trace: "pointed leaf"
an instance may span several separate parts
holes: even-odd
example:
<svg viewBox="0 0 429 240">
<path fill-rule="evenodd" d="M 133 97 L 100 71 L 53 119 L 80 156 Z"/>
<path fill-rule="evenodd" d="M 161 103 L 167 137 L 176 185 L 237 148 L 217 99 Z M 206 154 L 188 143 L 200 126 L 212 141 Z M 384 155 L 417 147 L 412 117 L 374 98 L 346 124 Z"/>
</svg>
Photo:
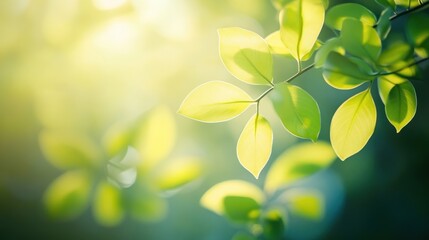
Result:
<svg viewBox="0 0 429 240">
<path fill-rule="evenodd" d="M 386 39 L 391 29 L 390 17 L 393 16 L 394 13 L 392 9 L 390 8 L 386 8 L 381 14 L 379 20 L 378 20 L 376 29 L 378 34 L 382 40 Z"/>
<path fill-rule="evenodd" d="M 364 147 L 370 138 L 374 131 L 376 123 L 376 108 L 369 88 L 368 89 L 353 96 L 347 100 L 338 108 L 333 117 L 331 123 L 330 136 L 332 146 L 338 156 L 342 161 L 358 152 Z"/>
<path fill-rule="evenodd" d="M 355 19 L 370 27 L 376 24 L 376 16 L 371 11 L 360 4 L 354 3 L 343 3 L 345 4 L 340 4 L 330 8 L 328 12 L 327 10 L 325 24 L 331 28 L 337 30 L 342 30 L 344 20 L 350 18 Z"/>
<path fill-rule="evenodd" d="M 281 39 L 292 55 L 297 61 L 301 61 L 306 54 L 310 52 L 315 44 L 324 22 L 324 8 L 322 0 L 293 0 L 295 1 L 288 2 L 280 13 L 280 31 Z"/>
<path fill-rule="evenodd" d="M 124 215 L 121 203 L 121 198 L 119 189 L 105 181 L 102 181 L 98 186 L 94 196 L 94 200 L 93 213 L 96 220 L 101 224 L 105 226 L 114 226 L 120 223 L 123 219 Z"/>
<path fill-rule="evenodd" d="M 255 114 L 247 123 L 242 132 L 239 138 L 237 145 L 237 156 L 241 165 L 247 170 L 257 179 L 258 179 L 260 173 L 268 161 L 271 154 L 272 147 L 273 135 L 271 127 L 269 123 L 265 118 L 258 114 Z"/>
<path fill-rule="evenodd" d="M 285 83 L 275 88 L 270 96 L 272 103 L 277 114 L 280 118 L 286 130 L 295 136 L 316 141 L 318 137 L 321 128 L 320 111 L 317 103 L 310 94 L 301 88 L 291 84 Z"/>
<path fill-rule="evenodd" d="M 319 192 L 314 190 L 294 189 L 290 189 L 280 196 L 281 200 L 285 202 L 288 206 L 288 208 L 292 213 L 308 219 L 319 220 L 323 218 L 325 210 L 325 205 L 323 195 Z"/>
<path fill-rule="evenodd" d="M 335 153 L 329 144 L 325 142 L 319 141 L 316 143 L 302 143 L 294 145 L 281 154 L 274 162 L 267 174 L 265 185 L 265 191 L 272 193 L 279 189 L 288 185 L 295 181 L 309 176 L 320 170 L 325 168 L 331 164 L 336 158 Z"/>
<path fill-rule="evenodd" d="M 187 117 L 204 122 L 220 122 L 229 120 L 237 116 L 246 110 L 254 102 L 249 95 L 239 88 L 231 84 L 220 81 L 211 81 L 213 82 L 208 82 L 196 88 L 190 93 L 188 95 L 182 103 L 178 111 L 181 114 Z"/>
<path fill-rule="evenodd" d="M 255 33 L 241 28 L 234 27 L 232 28 L 224 28 L 218 30 L 220 42 L 220 55 L 223 62 L 228 71 L 237 78 L 242 81 L 250 84 L 263 85 L 272 85 L 272 57 L 268 45 L 262 37 Z"/>
<path fill-rule="evenodd" d="M 322 45 L 316 53 L 315 58 L 315 67 L 318 68 L 322 67 L 325 63 L 328 57 L 330 52 L 335 51 L 333 52 L 337 52 L 341 55 L 345 55 L 345 51 L 344 49 L 341 45 L 341 40 L 338 38 L 331 38 Z"/>
<path fill-rule="evenodd" d="M 361 71 L 358 65 L 346 57 L 336 52 L 331 52 L 328 56 L 324 65 L 323 73 L 323 77 L 328 84 L 335 88 L 344 90 L 351 89 L 355 88 L 368 81 L 372 81 L 375 77 Z"/>
</svg>

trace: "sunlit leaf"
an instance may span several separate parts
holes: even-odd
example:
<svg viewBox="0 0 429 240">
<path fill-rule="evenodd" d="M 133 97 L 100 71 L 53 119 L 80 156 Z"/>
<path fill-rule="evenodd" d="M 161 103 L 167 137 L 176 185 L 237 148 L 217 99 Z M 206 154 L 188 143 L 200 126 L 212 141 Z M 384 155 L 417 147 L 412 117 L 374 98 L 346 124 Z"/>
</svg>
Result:
<svg viewBox="0 0 429 240">
<path fill-rule="evenodd" d="M 275 209 L 271 209 L 266 213 L 264 214 L 263 219 L 263 231 L 264 239 L 268 239 L 272 240 L 279 239 L 283 239 L 284 235 L 285 227 L 285 218 L 284 214 L 281 210 Z"/>
<path fill-rule="evenodd" d="M 187 117 L 204 122 L 220 122 L 229 120 L 239 115 L 244 111 L 254 102 L 249 95 L 239 88 L 231 84 L 220 81 L 212 81 L 201 85 L 190 92 L 183 102 L 178 111 L 181 114 Z"/>
<path fill-rule="evenodd" d="M 227 196 L 223 199 L 224 205 L 225 215 L 231 220 L 235 222 L 244 223 L 249 222 L 258 218 L 261 206 L 255 199 L 249 197 L 237 196 Z"/>
<path fill-rule="evenodd" d="M 81 168 L 91 168 L 96 166 L 100 163 L 101 154 L 98 148 L 92 140 L 87 135 L 74 132 L 65 132 L 49 130 L 50 131 L 45 131 L 40 134 L 40 140 L 41 148 L 47 160 L 55 166 L 62 169 Z"/>
<path fill-rule="evenodd" d="M 273 133 L 271 127 L 269 123 L 265 118 L 258 114 L 255 114 L 248 122 L 244 128 L 239 138 L 237 145 L 237 154 L 239 161 L 243 167 L 251 173 L 257 179 L 260 173 L 268 161 L 271 154 L 273 137 Z"/>
<path fill-rule="evenodd" d="M 175 189 L 183 186 L 191 182 L 201 176 L 202 171 L 202 167 L 200 162 L 197 158 L 193 157 L 183 157 L 181 158 L 176 158 L 171 161 L 166 162 L 159 170 L 155 172 L 153 176 L 154 180 L 153 181 L 157 188 L 164 191 L 169 190 Z"/>
<path fill-rule="evenodd" d="M 336 52 L 330 52 L 324 64 L 323 73 L 323 77 L 328 84 L 335 88 L 340 89 L 352 89 L 357 87 L 366 82 L 373 80 L 375 77 L 361 71 L 358 65 L 346 57 Z"/>
<path fill-rule="evenodd" d="M 384 7 L 388 8 L 392 8 L 393 10 L 397 7 L 396 6 L 395 0 L 374 0 L 378 3 Z"/>
<path fill-rule="evenodd" d="M 385 109 L 386 115 L 390 123 L 395 127 L 397 132 L 398 132 L 410 122 L 414 116 L 416 112 L 417 104 L 417 99 L 414 87 L 408 80 L 395 76 L 387 76 L 379 78 L 378 82 L 379 92 L 382 99 L 385 105 Z"/>
<path fill-rule="evenodd" d="M 276 9 L 280 10 L 283 9 L 286 4 L 297 0 L 272 0 L 273 3 L 276 8 Z M 327 9 L 329 5 L 329 0 L 321 0 L 322 3 L 325 9 Z"/>
<path fill-rule="evenodd" d="M 327 11 L 326 16 L 325 24 L 333 29 L 340 30 L 342 29 L 344 20 L 349 18 L 357 20 L 370 27 L 376 24 L 376 16 L 368 9 L 360 4 L 354 3 L 345 3 L 334 6 Z"/>
<path fill-rule="evenodd" d="M 287 203 L 288 208 L 292 214 L 295 214 L 308 219 L 319 220 L 323 218 L 325 210 L 325 205 L 323 196 L 320 192 L 313 190 L 296 189 L 292 189 L 287 191 L 280 196 L 281 200 Z"/>
<path fill-rule="evenodd" d="M 344 49 L 341 45 L 341 40 L 338 38 L 332 38 L 327 41 L 320 47 L 316 53 L 314 63 L 315 61 L 315 67 L 318 68 L 322 67 L 325 63 L 327 58 L 328 58 L 329 53 L 333 51 L 342 55 L 346 54 Z"/>
<path fill-rule="evenodd" d="M 66 219 L 70 219 L 76 217 L 84 211 L 88 204 L 91 185 L 91 180 L 89 174 L 84 171 L 71 171 L 62 175 L 52 182 L 46 191 L 44 197 L 44 202 L 50 215 L 55 218 Z"/>
<path fill-rule="evenodd" d="M 318 143 L 301 143 L 289 148 L 276 159 L 267 174 L 265 185 L 265 190 L 272 193 L 278 189 L 288 185 L 293 182 L 311 175 L 320 170 L 329 166 L 336 156 L 333 150 L 329 144 L 321 141 L 316 142 Z"/>
<path fill-rule="evenodd" d="M 112 185 L 107 182 L 102 181 L 97 187 L 94 198 L 93 209 L 93 213 L 96 220 L 101 224 L 107 226 L 112 226 L 116 225 L 122 221 L 124 215 L 122 207 L 121 198 L 119 189 Z"/>
<path fill-rule="evenodd" d="M 122 188 L 127 188 L 131 186 L 135 183 L 137 176 L 137 166 L 140 161 L 140 156 L 137 150 L 129 146 L 124 156 L 123 155 L 119 155 L 115 158 L 110 159 L 107 164 L 107 173 L 109 181 L 113 183 Z"/>
<path fill-rule="evenodd" d="M 120 122 L 122 123 L 117 123 L 113 125 L 107 130 L 102 139 L 104 147 L 106 151 L 110 157 L 113 157 L 121 153 L 128 148 L 132 141 L 133 133 L 132 129 L 131 124 L 127 124 Z"/>
<path fill-rule="evenodd" d="M 382 40 L 387 38 L 388 34 L 390 33 L 391 27 L 390 18 L 394 13 L 392 9 L 390 8 L 385 8 L 387 9 L 383 10 L 378 20 L 376 29 L 378 34 Z"/>
<path fill-rule="evenodd" d="M 220 55 L 225 66 L 231 74 L 240 80 L 249 84 L 266 85 L 272 85 L 273 78 L 272 73 L 272 57 L 268 45 L 262 37 L 255 33 L 241 28 L 234 27 L 232 28 L 223 28 L 218 30 L 220 43 L 219 47 Z"/>
<path fill-rule="evenodd" d="M 276 31 L 269 35 L 266 39 L 267 42 L 270 47 L 271 53 L 281 55 L 291 55 L 289 50 L 283 43 L 281 39 L 280 32 L 281 31 Z M 311 58 L 312 54 L 322 46 L 322 44 L 320 41 L 316 41 L 316 42 L 310 52 L 309 52 L 304 56 L 302 58 L 303 62 Z"/>
<path fill-rule="evenodd" d="M 316 141 L 318 137 L 321 128 L 320 111 L 317 102 L 306 91 L 299 87 L 291 84 L 286 83 L 276 87 L 270 97 L 277 115 L 279 116 L 284 126 L 289 132 L 295 136 Z"/>
<path fill-rule="evenodd" d="M 376 123 L 376 109 L 369 87 L 368 89 L 353 96 L 347 100 L 338 108 L 333 117 L 331 122 L 330 135 L 331 143 L 338 157 L 342 160 L 344 160 L 358 152 L 364 147 L 370 138 L 374 131 Z"/>
<path fill-rule="evenodd" d="M 396 4 L 397 5 L 405 7 L 414 7 L 420 5 L 419 0 L 394 0 Z"/>
<path fill-rule="evenodd" d="M 141 163 L 146 167 L 150 168 L 168 156 L 175 145 L 176 137 L 176 125 L 173 113 L 166 106 L 160 106 L 149 112 L 147 118 L 142 124 L 141 128 L 136 132 L 135 147 L 138 150 L 143 161 Z"/>
<path fill-rule="evenodd" d="M 323 25 L 325 9 L 321 0 L 295 0 L 285 4 L 283 9 L 280 14 L 280 31 L 281 39 L 286 47 L 288 48 L 291 54 L 297 61 L 301 61 L 305 55 L 311 51 L 317 39 Z"/>
<path fill-rule="evenodd" d="M 350 18 L 346 18 L 343 22 L 343 29 L 340 38 L 345 49 L 349 53 L 357 57 L 360 57 L 370 62 L 375 62 L 377 61 L 381 51 L 381 40 L 376 31 L 372 26 L 365 25 L 361 21 L 354 19 Z"/>
<path fill-rule="evenodd" d="M 201 201 L 201 205 L 210 210 L 220 215 L 225 215 L 225 210 L 224 199 L 228 196 L 245 197 L 250 198 L 260 205 L 265 201 L 265 197 L 262 191 L 256 186 L 250 183 L 240 180 L 230 180 L 223 182 L 219 183 L 212 187 L 202 196 Z"/>
<path fill-rule="evenodd" d="M 429 55 L 429 30 L 421 25 L 425 23 L 429 22 L 429 15 L 427 14 L 422 13 L 420 14 L 414 14 L 409 17 L 407 24 L 407 33 L 408 37 L 416 48 L 415 50 L 418 55 L 423 58 L 428 57 Z"/>
<path fill-rule="evenodd" d="M 386 66 L 397 65 L 398 62 L 401 61 L 408 59 L 412 54 L 412 50 L 413 50 L 410 45 L 402 41 L 395 41 L 389 45 L 380 55 L 378 63 L 383 66 Z"/>
</svg>

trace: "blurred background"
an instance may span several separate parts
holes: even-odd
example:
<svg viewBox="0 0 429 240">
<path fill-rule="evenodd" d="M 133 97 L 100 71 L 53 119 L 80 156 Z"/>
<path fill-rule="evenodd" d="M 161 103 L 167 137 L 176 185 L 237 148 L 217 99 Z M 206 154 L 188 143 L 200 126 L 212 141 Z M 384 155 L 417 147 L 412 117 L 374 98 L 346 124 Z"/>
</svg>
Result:
<svg viewBox="0 0 429 240">
<path fill-rule="evenodd" d="M 249 110 L 229 123 L 206 124 L 190 120 L 175 114 L 185 96 L 198 85 L 213 80 L 223 80 L 241 87 L 255 97 L 264 91 L 264 87 L 250 88 L 230 75 L 223 66 L 218 54 L 217 28 L 236 26 L 254 31 L 265 37 L 278 28 L 277 11 L 269 0 L 61 0 L 0 0 L 0 226 L 2 239 L 33 238 L 50 239 L 228 239 L 241 228 L 201 207 L 199 201 L 204 192 L 215 184 L 225 180 L 240 179 L 262 186 L 264 180 L 255 180 L 239 163 L 235 154 L 236 142 L 243 127 L 254 110 Z M 199 158 L 200 173 L 198 179 L 166 199 L 168 208 L 162 219 L 155 221 L 138 221 L 126 215 L 118 225 L 107 227 L 99 224 L 92 216 L 91 205 L 74 219 L 60 220 L 50 217 L 44 204 L 44 193 L 51 183 L 66 171 L 52 165 L 42 153 L 39 138 L 44 130 L 81 132 L 90 135 L 97 145 L 113 125 L 145 115 L 160 105 L 172 113 L 176 127 L 174 145 L 164 158 L 173 159 L 185 155 Z M 343 163 L 337 158 L 330 168 L 300 182 L 296 186 L 312 187 L 322 191 L 326 200 L 326 212 L 324 218 L 318 221 L 289 218 L 286 235 L 294 239 L 325 239 L 420 238 L 429 237 L 429 175 L 426 171 L 429 167 L 429 128 L 428 65 L 423 63 L 422 79 L 413 81 L 418 97 L 418 109 L 414 120 L 398 134 L 386 119 L 381 101 L 376 97 L 378 115 L 376 132 L 363 151 Z M 322 131 L 319 139 L 329 140 L 329 123 L 337 107 L 346 99 L 360 90 L 336 91 L 325 84 L 318 70 L 311 70 L 294 82 L 307 90 L 319 103 L 322 115 Z M 267 170 L 276 157 L 299 140 L 284 131 L 270 104 L 262 101 L 261 110 L 274 127 L 274 145 L 272 158 L 259 179 L 264 179 Z M 275 82 L 295 74 L 296 66 L 292 59 L 275 56 Z M 404 21 L 398 19 L 393 26 L 398 35 L 403 35 Z M 376 4 L 364 2 L 378 15 L 383 9 Z M 327 30 L 321 36 L 322 41 L 333 36 Z M 330 1 L 332 6 L 344 1 Z"/>
</svg>

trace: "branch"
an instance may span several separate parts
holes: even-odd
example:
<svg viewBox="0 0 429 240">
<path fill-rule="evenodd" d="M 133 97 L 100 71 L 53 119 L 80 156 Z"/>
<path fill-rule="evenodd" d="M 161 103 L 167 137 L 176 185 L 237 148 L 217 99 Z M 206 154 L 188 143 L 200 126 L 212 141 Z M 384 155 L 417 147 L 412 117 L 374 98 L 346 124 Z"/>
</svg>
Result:
<svg viewBox="0 0 429 240">
<path fill-rule="evenodd" d="M 409 64 L 396 70 L 389 72 L 379 73 L 377 74 L 378 76 L 394 74 L 400 72 L 405 69 L 410 67 L 421 63 L 425 61 L 429 60 L 429 57 L 425 58 L 423 58 Z"/>
<path fill-rule="evenodd" d="M 390 17 L 389 20 L 391 21 L 395 20 L 395 19 L 400 17 L 411 13 L 419 10 L 424 8 L 428 6 L 429 2 L 424 2 L 417 6 L 401 12 L 397 14 Z"/>
</svg>

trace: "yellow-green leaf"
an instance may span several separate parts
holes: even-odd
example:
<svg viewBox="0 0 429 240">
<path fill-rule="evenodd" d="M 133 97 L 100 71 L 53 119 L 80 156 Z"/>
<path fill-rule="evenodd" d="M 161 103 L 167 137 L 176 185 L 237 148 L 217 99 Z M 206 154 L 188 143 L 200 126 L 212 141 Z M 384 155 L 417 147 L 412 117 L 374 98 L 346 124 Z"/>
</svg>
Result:
<svg viewBox="0 0 429 240">
<path fill-rule="evenodd" d="M 190 92 L 183 102 L 178 111 L 181 114 L 187 117 L 204 122 L 220 122 L 229 120 L 237 116 L 246 110 L 254 102 L 249 95 L 239 88 L 231 84 L 220 81 L 212 81 L 201 85 Z"/>
<path fill-rule="evenodd" d="M 397 7 L 396 6 L 395 0 L 376 0 L 377 4 L 378 3 L 384 7 L 388 8 L 392 8 L 393 10 Z"/>
<path fill-rule="evenodd" d="M 223 62 L 228 71 L 237 78 L 242 81 L 250 84 L 261 85 L 272 85 L 273 78 L 272 73 L 273 64 L 272 61 L 272 57 L 268 45 L 262 37 L 255 33 L 238 27 L 231 28 L 223 28 L 218 30 L 220 45 L 219 44 L 220 55 Z"/>
<path fill-rule="evenodd" d="M 407 34 L 410 40 L 413 44 L 415 48 L 415 51 L 420 57 L 425 58 L 429 56 L 429 31 L 426 27 L 422 27 L 422 23 L 427 23 L 429 20 L 429 15 L 423 12 L 418 14 L 414 14 L 408 19 L 407 26 Z"/>
<path fill-rule="evenodd" d="M 242 223 L 246 223 L 254 220 L 258 218 L 260 213 L 260 205 L 255 199 L 247 197 L 239 196 L 226 196 L 224 199 L 224 205 L 225 215 L 231 220 L 235 222 Z"/>
<path fill-rule="evenodd" d="M 398 65 L 398 63 L 408 59 L 412 56 L 413 50 L 411 46 L 407 43 L 399 40 L 400 41 L 395 41 L 388 46 L 381 54 L 379 58 L 378 63 L 383 66 L 387 66 Z M 393 70 L 400 69 L 398 68 L 394 69 L 391 70 Z"/>
<path fill-rule="evenodd" d="M 202 197 L 200 202 L 202 206 L 220 215 L 224 215 L 225 213 L 224 199 L 228 196 L 247 197 L 252 199 L 261 206 L 265 201 L 265 197 L 262 191 L 256 186 L 252 184 L 245 181 L 239 180 L 230 180 L 223 182 L 219 183 L 210 188 Z"/>
<path fill-rule="evenodd" d="M 301 61 L 306 54 L 310 52 L 315 44 L 319 34 L 323 25 L 325 12 L 324 6 L 322 0 L 295 0 L 285 4 L 283 9 L 280 14 L 280 31 L 281 39 L 284 44 L 289 50 L 291 54 L 297 61 Z"/>
<path fill-rule="evenodd" d="M 277 115 L 279 116 L 286 130 L 295 136 L 316 141 L 320 131 L 321 124 L 320 115 L 320 111 L 316 101 L 306 91 L 299 87 L 291 84 L 286 83 L 277 86 L 273 91 L 270 97 Z"/>
<path fill-rule="evenodd" d="M 257 180 L 260 173 L 268 161 L 271 154 L 272 147 L 273 135 L 271 127 L 269 123 L 265 118 L 258 114 L 255 114 L 248 122 L 244 128 L 239 138 L 237 145 L 237 154 L 239 161 L 243 167 L 251 173 Z"/>
<path fill-rule="evenodd" d="M 344 160 L 360 151 L 366 144 L 372 135 L 374 131 L 376 123 L 376 109 L 369 87 L 368 89 L 353 96 L 347 100 L 338 108 L 333 117 L 331 123 L 330 135 L 331 143 L 338 157 L 342 160 Z"/>
<path fill-rule="evenodd" d="M 271 193 L 281 188 L 286 186 L 295 181 L 309 176 L 322 169 L 328 166 L 337 158 L 331 146 L 327 142 L 319 141 L 315 143 L 302 143 L 294 145 L 281 154 L 274 162 L 267 174 L 265 185 L 265 190 Z"/>
<path fill-rule="evenodd" d="M 44 202 L 50 215 L 55 218 L 64 219 L 70 219 L 76 217 L 84 211 L 88 204 L 91 185 L 91 179 L 88 173 L 81 170 L 67 172 L 52 182 L 44 194 Z"/>
<path fill-rule="evenodd" d="M 320 220 L 324 215 L 325 209 L 325 205 L 323 196 L 320 192 L 313 190 L 296 189 L 292 189 L 287 191 L 279 198 L 287 204 L 289 210 L 294 214 L 310 219 L 316 220 Z"/>
<path fill-rule="evenodd" d="M 376 24 L 376 16 L 371 11 L 360 4 L 354 3 L 343 3 L 345 4 L 340 4 L 333 7 L 329 9 L 330 10 L 326 13 L 326 17 L 325 24 L 333 29 L 340 30 L 342 29 L 344 20 L 350 18 L 355 19 L 362 22 L 362 23 L 371 27 Z"/>
<path fill-rule="evenodd" d="M 96 220 L 101 224 L 107 226 L 112 226 L 116 225 L 120 223 L 124 216 L 122 205 L 120 192 L 118 188 L 103 180 L 98 186 L 95 193 L 93 207 L 93 213 Z"/>
<path fill-rule="evenodd" d="M 158 193 L 153 189 L 147 186 L 142 186 L 140 185 L 128 192 L 127 191 L 124 200 L 124 205 L 130 209 L 130 215 L 134 218 L 141 221 L 157 222 L 164 218 L 167 212 L 168 205 L 165 199 L 158 195 Z"/>
<path fill-rule="evenodd" d="M 318 68 L 322 67 L 325 63 L 328 57 L 330 52 L 337 52 L 342 55 L 346 54 L 344 49 L 341 45 L 341 40 L 338 38 L 332 38 L 327 41 L 320 47 L 316 53 L 314 63 L 315 61 L 315 67 Z"/>
<path fill-rule="evenodd" d="M 275 7 L 279 10 L 283 9 L 286 4 L 290 2 L 294 1 L 296 0 L 272 0 L 273 3 Z M 327 9 L 329 5 L 329 0 L 321 0 L 323 5 L 325 9 Z"/>
<path fill-rule="evenodd" d="M 392 9 L 390 8 L 385 8 L 387 9 L 383 10 L 379 18 L 377 23 L 376 30 L 378 34 L 382 40 L 386 39 L 389 33 L 390 33 L 391 27 L 390 17 L 393 16 L 394 13 Z"/>
<path fill-rule="evenodd" d="M 283 43 L 281 39 L 280 32 L 281 31 L 276 31 L 266 37 L 266 40 L 270 48 L 272 54 L 285 55 L 291 55 L 289 50 L 288 49 Z M 322 45 L 321 41 L 316 41 L 311 51 L 306 54 L 302 59 L 304 61 L 308 60 L 316 50 L 318 50 Z"/>
</svg>

